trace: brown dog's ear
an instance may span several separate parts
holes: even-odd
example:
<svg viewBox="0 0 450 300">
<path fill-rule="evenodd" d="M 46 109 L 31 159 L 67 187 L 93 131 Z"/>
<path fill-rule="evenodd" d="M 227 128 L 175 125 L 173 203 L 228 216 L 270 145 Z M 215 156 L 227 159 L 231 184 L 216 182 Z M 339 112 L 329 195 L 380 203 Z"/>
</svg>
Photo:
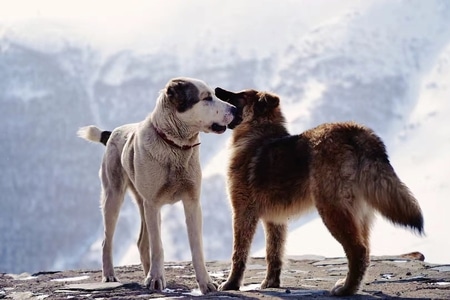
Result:
<svg viewBox="0 0 450 300">
<path fill-rule="evenodd" d="M 231 99 L 233 97 L 237 96 L 237 94 L 227 90 L 225 90 L 219 87 L 216 87 L 215 90 L 215 95 L 220 99 L 224 101 Z"/>
<path fill-rule="evenodd" d="M 215 95 L 220 99 L 223 101 L 227 102 L 237 107 L 241 107 L 245 106 L 245 100 L 252 91 L 250 90 L 245 90 L 237 93 L 225 90 L 219 87 L 218 86 L 215 90 Z"/>
<path fill-rule="evenodd" d="M 276 107 L 278 107 L 280 101 L 279 97 L 273 94 L 266 93 L 261 97 L 260 101 L 262 100 L 266 102 L 268 108 L 272 109 Z"/>
<path fill-rule="evenodd" d="M 267 93 L 260 93 L 260 97 L 258 101 L 255 105 L 255 108 L 258 112 L 263 113 L 271 110 L 279 106 L 279 101 L 280 101 L 279 97 L 273 94 Z"/>
</svg>

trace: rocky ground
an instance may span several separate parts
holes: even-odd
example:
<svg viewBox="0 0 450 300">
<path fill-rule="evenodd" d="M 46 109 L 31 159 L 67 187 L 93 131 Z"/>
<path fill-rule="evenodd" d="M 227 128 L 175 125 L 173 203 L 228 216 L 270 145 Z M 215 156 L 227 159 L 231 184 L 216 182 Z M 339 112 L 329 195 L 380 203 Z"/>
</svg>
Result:
<svg viewBox="0 0 450 300">
<path fill-rule="evenodd" d="M 251 258 L 248 263 L 244 285 L 239 292 L 219 292 L 201 296 L 196 284 L 192 263 L 188 262 L 166 263 L 165 268 L 168 288 L 161 292 L 152 292 L 142 286 L 143 274 L 139 265 L 115 268 L 121 283 L 101 283 L 101 270 L 81 270 L 42 272 L 31 274 L 24 273 L 19 275 L 0 273 L 0 299 L 164 299 L 215 299 L 219 298 L 252 299 L 337 299 L 329 295 L 329 291 L 337 280 L 345 275 L 347 269 L 345 258 L 327 258 L 316 256 L 287 257 L 282 276 L 282 284 L 283 288 L 260 290 L 259 285 L 265 274 L 265 262 L 263 258 Z M 429 264 L 420 260 L 424 258 L 419 252 L 406 255 L 394 256 L 372 257 L 372 261 L 364 281 L 357 295 L 352 297 L 345 297 L 340 299 L 450 299 L 450 264 L 444 265 Z M 229 262 L 212 261 L 207 263 L 208 270 L 216 282 L 223 282 L 228 275 L 230 266 Z"/>
</svg>

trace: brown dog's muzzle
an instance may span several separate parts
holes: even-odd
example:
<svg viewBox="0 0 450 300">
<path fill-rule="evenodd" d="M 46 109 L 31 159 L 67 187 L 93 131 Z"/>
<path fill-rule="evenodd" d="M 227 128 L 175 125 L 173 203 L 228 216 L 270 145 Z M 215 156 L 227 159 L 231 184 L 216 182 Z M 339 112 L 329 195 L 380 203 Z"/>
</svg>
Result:
<svg viewBox="0 0 450 300">
<path fill-rule="evenodd" d="M 236 110 L 234 114 L 234 118 L 233 120 L 228 126 L 229 129 L 233 129 L 242 122 L 243 98 L 243 93 L 236 93 L 229 91 L 223 89 L 219 87 L 215 87 L 215 93 L 218 98 L 236 107 Z"/>
</svg>

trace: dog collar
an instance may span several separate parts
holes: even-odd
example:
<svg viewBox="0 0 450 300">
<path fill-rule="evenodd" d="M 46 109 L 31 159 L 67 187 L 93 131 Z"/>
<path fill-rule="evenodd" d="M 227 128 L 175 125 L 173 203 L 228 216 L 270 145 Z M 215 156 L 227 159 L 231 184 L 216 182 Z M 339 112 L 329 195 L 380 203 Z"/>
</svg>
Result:
<svg viewBox="0 0 450 300">
<path fill-rule="evenodd" d="M 168 144 L 176 148 L 183 150 L 188 150 L 201 144 L 200 143 L 200 142 L 193 145 L 179 145 L 172 140 L 168 138 L 166 134 L 158 129 L 157 127 L 154 127 L 158 135 Z"/>
</svg>

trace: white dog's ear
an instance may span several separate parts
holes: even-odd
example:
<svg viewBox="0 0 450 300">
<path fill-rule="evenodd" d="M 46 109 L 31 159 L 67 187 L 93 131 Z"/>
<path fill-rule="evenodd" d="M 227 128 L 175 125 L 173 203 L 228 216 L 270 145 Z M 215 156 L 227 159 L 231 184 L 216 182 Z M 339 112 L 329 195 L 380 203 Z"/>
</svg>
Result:
<svg viewBox="0 0 450 300">
<path fill-rule="evenodd" d="M 168 98 L 179 98 L 179 95 L 182 93 L 184 86 L 183 82 L 179 81 L 171 81 L 166 87 L 165 93 Z"/>
<path fill-rule="evenodd" d="M 179 113 L 184 112 L 190 108 L 196 103 L 199 102 L 199 91 L 197 87 L 191 82 L 184 80 L 180 79 L 176 79 L 171 81 L 166 85 L 165 94 L 167 98 L 174 106 Z"/>
</svg>

